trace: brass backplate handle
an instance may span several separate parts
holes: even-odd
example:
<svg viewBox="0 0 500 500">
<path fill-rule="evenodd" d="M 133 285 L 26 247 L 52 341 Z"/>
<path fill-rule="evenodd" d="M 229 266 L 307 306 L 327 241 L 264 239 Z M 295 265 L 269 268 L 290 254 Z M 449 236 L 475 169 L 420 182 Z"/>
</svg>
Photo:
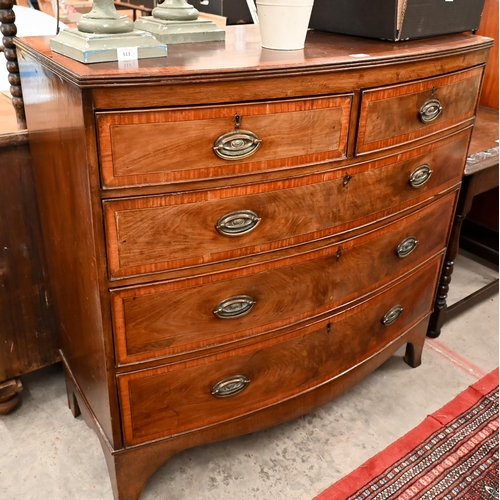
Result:
<svg viewBox="0 0 500 500">
<path fill-rule="evenodd" d="M 238 236 L 246 234 L 255 229 L 262 219 L 254 212 L 250 210 L 240 210 L 238 211 L 230 212 L 219 219 L 215 226 L 218 232 L 226 236 Z"/>
<path fill-rule="evenodd" d="M 412 236 L 404 239 L 398 246 L 396 252 L 398 256 L 398 257 L 403 258 L 407 256 L 414 251 L 418 244 L 418 239 Z"/>
<path fill-rule="evenodd" d="M 421 107 L 419 111 L 419 115 L 420 119 L 423 123 L 429 123 L 433 121 L 438 118 L 441 113 L 443 109 L 441 102 L 437 99 L 433 98 L 425 102 Z"/>
<path fill-rule="evenodd" d="M 433 172 L 429 165 L 425 164 L 418 167 L 410 174 L 409 181 L 410 185 L 414 188 L 418 188 L 424 185 L 430 178 Z"/>
<path fill-rule="evenodd" d="M 401 305 L 397 305 L 393 307 L 384 315 L 382 319 L 382 323 L 386 326 L 388 326 L 394 323 L 401 315 L 404 310 L 404 309 Z"/>
<path fill-rule="evenodd" d="M 262 141 L 255 133 L 245 130 L 236 129 L 236 130 L 223 134 L 217 138 L 214 144 L 213 149 L 216 155 L 221 158 L 227 160 L 238 160 L 246 158 L 252 155 L 260 148 Z"/>
<path fill-rule="evenodd" d="M 223 319 L 229 319 L 238 318 L 247 315 L 253 308 L 256 302 L 253 298 L 247 295 L 239 295 L 230 297 L 223 300 L 214 308 L 213 312 L 216 317 Z"/>
<path fill-rule="evenodd" d="M 241 392 L 247 387 L 250 382 L 248 378 L 242 375 L 236 375 L 231 377 L 224 379 L 216 383 L 211 390 L 211 394 L 216 397 L 227 397 L 235 395 Z"/>
</svg>

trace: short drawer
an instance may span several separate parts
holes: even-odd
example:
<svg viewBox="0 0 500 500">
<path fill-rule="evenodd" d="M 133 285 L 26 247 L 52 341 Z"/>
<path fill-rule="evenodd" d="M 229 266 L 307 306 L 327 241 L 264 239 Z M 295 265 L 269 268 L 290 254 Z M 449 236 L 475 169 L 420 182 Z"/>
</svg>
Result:
<svg viewBox="0 0 500 500">
<path fill-rule="evenodd" d="M 363 91 L 356 150 L 357 154 L 366 153 L 409 142 L 438 132 L 474 117 L 481 83 L 483 67 L 476 68 L 436 78 L 399 85 Z"/>
<path fill-rule="evenodd" d="M 456 193 L 452 193 L 414 214 L 387 225 L 380 229 L 319 250 L 268 263 L 264 266 L 254 266 L 218 274 L 141 286 L 112 290 L 113 319 L 118 363 L 123 364 L 211 348 L 248 338 L 255 338 L 322 314 L 373 291 L 442 251 L 446 244 Z"/>
<path fill-rule="evenodd" d="M 247 104 L 164 109 L 149 111 L 110 113 L 98 113 L 96 117 L 99 139 L 102 185 L 107 188 L 181 182 L 284 168 L 315 162 L 327 161 L 345 157 L 352 95 L 264 102 L 256 104 Z M 304 133 L 305 129 L 314 133 Z"/>
<path fill-rule="evenodd" d="M 278 337 L 259 345 L 184 362 L 118 376 L 118 381 L 124 428 L 125 444 L 131 445 L 220 423 L 253 412 L 304 392 L 348 370 L 374 355 L 425 317 L 431 310 L 441 259 L 437 257 L 419 272 L 357 307 L 316 323 L 282 338 Z"/>
<path fill-rule="evenodd" d="M 440 141 L 397 155 L 321 174 L 257 185 L 147 197 L 132 197 L 124 199 L 104 201 L 105 225 L 109 273 L 111 279 L 206 265 L 217 262 L 226 262 L 248 256 L 264 260 L 267 252 L 327 237 L 357 226 L 362 218 L 370 216 L 373 221 L 382 210 L 386 215 L 403 204 L 435 194 L 445 186 L 460 182 L 465 162 L 470 130 L 466 130 Z"/>
</svg>

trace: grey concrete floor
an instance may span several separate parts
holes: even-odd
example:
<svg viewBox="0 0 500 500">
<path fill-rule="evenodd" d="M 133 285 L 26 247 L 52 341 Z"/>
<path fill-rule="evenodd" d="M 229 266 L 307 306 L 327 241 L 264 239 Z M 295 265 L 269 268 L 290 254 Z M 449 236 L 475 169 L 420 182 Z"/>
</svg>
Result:
<svg viewBox="0 0 500 500">
<path fill-rule="evenodd" d="M 403 350 L 399 351 L 381 367 L 342 397 L 303 417 L 283 425 L 239 438 L 187 450 L 170 459 L 151 477 L 140 500 L 309 500 L 420 423 L 427 415 L 437 410 L 499 364 L 498 294 L 446 324 L 438 340 L 427 340 L 421 367 L 410 369 L 402 360 Z M 67 407 L 63 376 L 60 366 L 56 365 L 22 377 L 24 387 L 21 406 L 11 415 L 0 417 L 0 500 L 113 500 L 111 486 L 98 439 L 80 418 L 74 419 Z M 498 276 L 497 272 L 461 254 L 458 259 L 450 292 L 450 304 Z"/>
</svg>

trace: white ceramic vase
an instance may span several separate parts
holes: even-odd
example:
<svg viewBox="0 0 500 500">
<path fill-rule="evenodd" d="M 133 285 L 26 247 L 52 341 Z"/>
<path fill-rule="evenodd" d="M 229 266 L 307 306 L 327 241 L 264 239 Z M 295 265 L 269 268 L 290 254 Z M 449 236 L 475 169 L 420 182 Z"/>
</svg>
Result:
<svg viewBox="0 0 500 500">
<path fill-rule="evenodd" d="M 313 0 L 256 0 L 257 11 L 258 15 L 261 35 L 262 47 L 269 49 L 282 50 L 298 50 L 303 49 L 312 9 L 313 5 Z"/>
</svg>

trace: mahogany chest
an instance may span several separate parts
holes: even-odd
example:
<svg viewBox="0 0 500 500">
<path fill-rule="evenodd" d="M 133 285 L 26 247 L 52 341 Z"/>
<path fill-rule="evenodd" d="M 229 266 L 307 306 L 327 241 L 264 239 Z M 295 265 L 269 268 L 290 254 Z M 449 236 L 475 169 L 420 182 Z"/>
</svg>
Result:
<svg viewBox="0 0 500 500">
<path fill-rule="evenodd" d="M 464 34 L 397 44 L 310 31 L 304 51 L 283 52 L 261 49 L 257 26 L 228 27 L 226 41 L 172 46 L 166 59 L 84 65 L 50 51 L 47 38 L 26 38 L 17 41 L 25 104 L 51 289 L 57 318 L 70 407 L 76 415 L 80 410 L 100 438 L 117 500 L 137 500 L 151 474 L 169 457 L 185 448 L 258 430 L 300 416 L 344 393 L 406 344 L 406 362 L 415 367 L 419 365 L 474 121 L 490 39 Z"/>
</svg>

